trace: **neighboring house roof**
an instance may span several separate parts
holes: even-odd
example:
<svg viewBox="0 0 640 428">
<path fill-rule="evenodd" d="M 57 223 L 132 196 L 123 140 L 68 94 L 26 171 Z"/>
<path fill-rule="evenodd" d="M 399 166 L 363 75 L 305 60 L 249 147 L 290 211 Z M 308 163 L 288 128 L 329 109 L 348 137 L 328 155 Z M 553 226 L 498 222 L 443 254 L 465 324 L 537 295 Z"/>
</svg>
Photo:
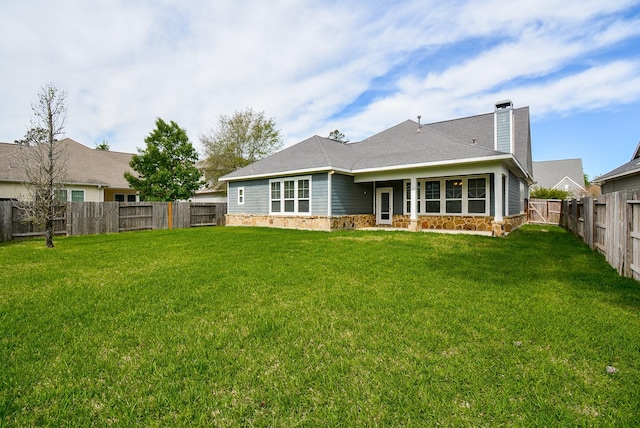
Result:
<svg viewBox="0 0 640 428">
<path fill-rule="evenodd" d="M 637 146 L 631 161 L 628 162 L 594 179 L 594 183 L 602 185 L 606 182 L 614 179 L 621 178 L 626 176 L 635 174 L 640 173 L 640 141 Z"/>
<path fill-rule="evenodd" d="M 514 154 L 494 150 L 494 113 L 485 114 L 429 124 L 419 125 L 416 121 L 408 120 L 359 142 L 345 144 L 326 138 L 314 136 L 266 158 L 224 176 L 221 181 L 230 181 L 248 178 L 256 178 L 282 174 L 302 173 L 327 170 L 334 170 L 346 173 L 356 173 L 369 171 L 432 165 L 470 161 L 509 158 L 514 158 L 526 176 L 532 176 L 529 112 L 528 107 L 514 109 Z"/>
<path fill-rule="evenodd" d="M 129 184 L 124 177 L 124 172 L 128 171 L 135 174 L 129 165 L 133 154 L 92 149 L 81 144 L 71 139 L 67 138 L 56 142 L 65 146 L 66 160 L 66 184 L 89 185 L 118 188 L 130 188 Z M 28 181 L 21 169 L 17 167 L 16 158 L 17 152 L 22 149 L 29 150 L 29 148 L 12 143 L 0 143 L 0 181 L 23 182 Z"/>
<path fill-rule="evenodd" d="M 541 188 L 565 190 L 564 186 L 568 185 L 572 188 L 576 188 L 584 190 L 584 175 L 582 161 L 579 157 L 575 159 L 554 160 L 533 162 L 533 176 L 536 181 L 536 186 Z"/>
</svg>

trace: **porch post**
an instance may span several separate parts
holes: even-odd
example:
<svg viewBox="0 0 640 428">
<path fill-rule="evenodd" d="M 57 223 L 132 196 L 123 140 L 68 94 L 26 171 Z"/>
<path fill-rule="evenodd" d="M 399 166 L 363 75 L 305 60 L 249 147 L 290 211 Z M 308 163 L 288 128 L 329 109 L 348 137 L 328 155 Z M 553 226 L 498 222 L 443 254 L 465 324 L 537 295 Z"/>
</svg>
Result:
<svg viewBox="0 0 640 428">
<path fill-rule="evenodd" d="M 494 174 L 494 199 L 495 201 L 494 212 L 495 210 L 494 219 L 492 222 L 492 234 L 495 236 L 503 236 L 505 232 L 504 231 L 503 206 L 503 175 L 501 171 L 495 171 Z"/>
<path fill-rule="evenodd" d="M 503 176 L 501 172 L 495 172 L 494 175 L 495 212 L 494 217 L 494 221 L 503 221 Z"/>
<path fill-rule="evenodd" d="M 410 218 L 409 229 L 414 231 L 418 230 L 417 201 L 417 178 L 413 176 L 410 180 Z"/>
</svg>

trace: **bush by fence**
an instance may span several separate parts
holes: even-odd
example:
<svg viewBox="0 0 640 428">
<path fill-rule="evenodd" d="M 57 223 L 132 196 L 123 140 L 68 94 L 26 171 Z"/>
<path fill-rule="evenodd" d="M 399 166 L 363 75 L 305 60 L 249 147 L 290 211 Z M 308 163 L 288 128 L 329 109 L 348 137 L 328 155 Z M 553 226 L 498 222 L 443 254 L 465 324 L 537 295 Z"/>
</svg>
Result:
<svg viewBox="0 0 640 428">
<path fill-rule="evenodd" d="M 164 202 L 146 202 L 132 203 L 110 202 L 67 202 L 63 216 L 55 220 L 55 234 L 80 235 L 106 233 L 113 233 L 136 230 L 155 229 L 184 228 L 202 226 L 220 226 L 224 225 L 226 209 L 226 203 Z M 43 235 L 44 231 L 31 223 L 23 223 L 22 218 L 22 212 L 18 205 L 10 201 L 0 201 L 0 242 L 16 238 Z"/>
<path fill-rule="evenodd" d="M 640 189 L 629 193 L 630 200 L 626 191 L 604 194 L 597 198 L 587 197 L 577 200 L 563 201 L 561 220 L 560 224 L 566 229 L 583 239 L 587 245 L 603 254 L 608 262 L 622 275 L 640 280 Z"/>
</svg>

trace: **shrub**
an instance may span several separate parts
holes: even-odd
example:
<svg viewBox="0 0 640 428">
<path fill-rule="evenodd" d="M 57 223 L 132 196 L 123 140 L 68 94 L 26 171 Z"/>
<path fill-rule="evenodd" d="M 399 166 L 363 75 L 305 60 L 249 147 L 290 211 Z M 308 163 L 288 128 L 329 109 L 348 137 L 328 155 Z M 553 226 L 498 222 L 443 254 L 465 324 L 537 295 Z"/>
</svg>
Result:
<svg viewBox="0 0 640 428">
<path fill-rule="evenodd" d="M 537 199 L 568 199 L 572 196 L 571 192 L 559 189 L 554 189 L 538 187 L 534 187 L 530 193 L 530 198 Z"/>
</svg>

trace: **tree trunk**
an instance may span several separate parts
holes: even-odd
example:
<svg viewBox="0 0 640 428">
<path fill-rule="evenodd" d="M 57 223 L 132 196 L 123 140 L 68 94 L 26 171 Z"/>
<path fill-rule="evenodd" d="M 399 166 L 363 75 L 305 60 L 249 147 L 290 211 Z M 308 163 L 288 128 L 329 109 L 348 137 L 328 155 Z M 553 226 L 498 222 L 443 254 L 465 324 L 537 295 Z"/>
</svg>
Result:
<svg viewBox="0 0 640 428">
<path fill-rule="evenodd" d="M 47 248 L 54 248 L 53 238 L 54 232 L 54 224 L 53 220 L 47 220 L 46 231 L 45 235 L 46 245 Z"/>
</svg>

